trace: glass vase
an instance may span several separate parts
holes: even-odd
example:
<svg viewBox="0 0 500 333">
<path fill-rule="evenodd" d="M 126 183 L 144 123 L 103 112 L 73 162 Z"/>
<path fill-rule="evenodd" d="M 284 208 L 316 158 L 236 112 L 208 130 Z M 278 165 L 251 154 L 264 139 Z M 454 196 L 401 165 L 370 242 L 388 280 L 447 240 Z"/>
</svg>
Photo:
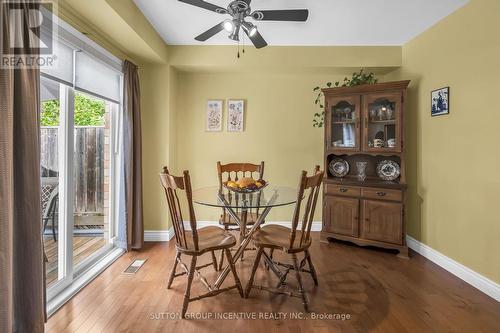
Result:
<svg viewBox="0 0 500 333">
<path fill-rule="evenodd" d="M 356 162 L 357 172 L 357 177 L 359 181 L 365 181 L 366 179 L 366 172 L 367 162 Z"/>
</svg>

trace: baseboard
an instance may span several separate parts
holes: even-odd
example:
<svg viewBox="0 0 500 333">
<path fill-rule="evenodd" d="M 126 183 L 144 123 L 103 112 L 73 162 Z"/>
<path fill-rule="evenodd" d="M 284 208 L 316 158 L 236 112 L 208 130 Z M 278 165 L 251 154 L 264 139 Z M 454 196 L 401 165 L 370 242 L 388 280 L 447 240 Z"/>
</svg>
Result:
<svg viewBox="0 0 500 333">
<path fill-rule="evenodd" d="M 146 230 L 144 233 L 144 242 L 165 242 L 171 240 L 174 236 L 174 231 L 172 227 L 168 230 Z M 197 227 L 201 228 L 209 226 L 219 226 L 218 221 L 197 221 Z M 313 221 L 311 228 L 311 231 L 321 231 L 322 225 L 321 221 Z M 291 222 L 282 222 L 276 221 L 274 222 L 266 222 L 266 224 L 271 224 L 282 225 L 287 227 L 291 227 Z M 184 222 L 185 230 L 190 230 L 190 226 L 189 222 Z M 300 223 L 299 226 L 300 229 Z"/>
<path fill-rule="evenodd" d="M 148 230 L 144 231 L 144 241 L 147 242 L 166 242 L 171 240 L 174 236 L 174 230 L 175 229 L 171 228 L 168 230 Z"/>
<path fill-rule="evenodd" d="M 469 284 L 487 295 L 500 302 L 500 285 L 463 265 L 435 250 L 427 245 L 420 242 L 410 236 L 406 236 L 408 247 L 421 255 Z"/>
</svg>

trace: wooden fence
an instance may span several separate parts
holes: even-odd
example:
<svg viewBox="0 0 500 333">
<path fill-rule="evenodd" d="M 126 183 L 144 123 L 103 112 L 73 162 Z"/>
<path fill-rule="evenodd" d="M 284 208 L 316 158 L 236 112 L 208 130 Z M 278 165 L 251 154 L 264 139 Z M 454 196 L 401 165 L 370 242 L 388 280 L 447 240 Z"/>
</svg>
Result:
<svg viewBox="0 0 500 333">
<path fill-rule="evenodd" d="M 75 197 L 74 210 L 75 214 L 102 214 L 104 210 L 104 161 L 105 127 L 77 127 L 75 129 L 74 148 L 74 175 Z M 53 177 L 58 175 L 59 168 L 58 161 L 59 157 L 58 146 L 58 128 L 54 127 L 41 127 L 41 167 L 42 177 Z"/>
</svg>

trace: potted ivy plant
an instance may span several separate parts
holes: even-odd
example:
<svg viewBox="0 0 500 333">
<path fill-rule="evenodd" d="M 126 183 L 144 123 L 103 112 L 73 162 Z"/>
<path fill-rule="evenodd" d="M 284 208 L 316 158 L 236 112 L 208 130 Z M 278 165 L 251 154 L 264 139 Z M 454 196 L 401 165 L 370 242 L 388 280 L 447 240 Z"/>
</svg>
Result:
<svg viewBox="0 0 500 333">
<path fill-rule="evenodd" d="M 363 68 L 358 72 L 353 72 L 351 78 L 345 77 L 341 85 L 340 81 L 333 82 L 327 82 L 325 86 L 329 88 L 334 87 L 350 87 L 362 85 L 367 84 L 374 84 L 378 82 L 378 80 L 373 72 L 368 73 L 364 73 Z M 321 109 L 321 112 L 315 112 L 313 119 L 313 127 L 322 127 L 324 124 L 324 107 L 323 100 L 324 96 L 321 88 L 318 86 L 313 89 L 314 92 L 318 92 L 314 103 Z"/>
</svg>

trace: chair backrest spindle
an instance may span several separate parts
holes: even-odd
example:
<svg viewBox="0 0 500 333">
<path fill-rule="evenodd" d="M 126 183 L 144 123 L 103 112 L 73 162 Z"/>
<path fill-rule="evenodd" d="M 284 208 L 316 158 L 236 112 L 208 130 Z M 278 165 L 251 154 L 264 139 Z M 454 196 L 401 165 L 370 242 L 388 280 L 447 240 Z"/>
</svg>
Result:
<svg viewBox="0 0 500 333">
<path fill-rule="evenodd" d="M 313 175 L 307 178 L 307 172 L 303 171 L 300 179 L 298 192 L 297 195 L 297 200 L 292 221 L 292 228 L 290 234 L 290 248 L 296 247 L 300 247 L 310 241 L 310 234 L 311 228 L 321 184 L 323 179 L 324 172 L 320 171 L 319 166 L 316 166 Z M 300 238 L 297 245 L 295 244 L 298 224 L 300 218 L 302 202 L 307 197 L 304 209 L 300 231 Z"/>
<path fill-rule="evenodd" d="M 223 164 L 219 161 L 217 164 L 217 168 L 219 183 L 219 189 L 222 190 L 224 182 L 232 180 L 236 182 L 243 177 L 249 176 L 253 177 L 253 173 L 258 174 L 259 179 L 263 179 L 264 175 L 264 160 L 260 164 L 244 163 L 235 163 Z M 227 210 L 223 209 L 223 216 L 226 217 L 226 211 Z M 231 203 L 232 196 L 229 193 L 229 198 Z M 259 214 L 258 209 L 256 211 L 257 215 Z M 235 176 L 232 179 L 232 173 Z M 238 195 L 235 199 L 238 200 Z"/>
<path fill-rule="evenodd" d="M 162 173 L 160 173 L 160 179 L 165 191 L 168 206 L 171 219 L 173 224 L 176 243 L 179 246 L 186 249 L 198 250 L 198 237 L 196 221 L 192 198 L 192 190 L 189 172 L 185 170 L 182 177 L 174 176 L 170 174 L 167 167 L 164 167 Z M 191 229 L 191 233 L 192 245 L 188 240 L 189 237 L 184 226 L 184 221 L 179 197 L 177 191 L 185 191 L 189 212 L 189 221 Z"/>
</svg>

